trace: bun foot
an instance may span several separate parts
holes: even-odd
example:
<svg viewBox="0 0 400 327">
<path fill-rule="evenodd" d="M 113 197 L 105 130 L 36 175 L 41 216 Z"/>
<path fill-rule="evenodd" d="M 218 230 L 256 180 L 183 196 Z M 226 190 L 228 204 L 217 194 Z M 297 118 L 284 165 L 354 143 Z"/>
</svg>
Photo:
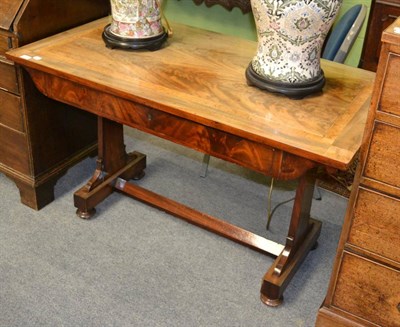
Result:
<svg viewBox="0 0 400 327">
<path fill-rule="evenodd" d="M 142 171 L 137 174 L 138 175 L 133 176 L 133 180 L 141 180 L 145 175 L 145 171 Z"/>
<path fill-rule="evenodd" d="M 87 210 L 83 210 L 77 209 L 76 213 L 79 218 L 85 219 L 89 219 L 96 213 L 96 209 L 94 208 Z"/>
<path fill-rule="evenodd" d="M 272 307 L 276 307 L 282 304 L 283 300 L 283 296 L 277 299 L 273 299 L 269 298 L 265 295 L 261 293 L 260 298 L 262 302 L 268 306 Z"/>
</svg>

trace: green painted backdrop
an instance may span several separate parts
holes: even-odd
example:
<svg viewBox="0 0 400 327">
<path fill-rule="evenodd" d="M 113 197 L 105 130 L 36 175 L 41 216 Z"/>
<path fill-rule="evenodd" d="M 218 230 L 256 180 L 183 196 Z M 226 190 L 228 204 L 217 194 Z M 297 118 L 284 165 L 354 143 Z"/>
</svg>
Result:
<svg viewBox="0 0 400 327">
<path fill-rule="evenodd" d="M 253 40 L 256 40 L 256 32 L 253 19 L 252 14 L 244 14 L 237 8 L 233 9 L 231 12 L 218 5 L 208 8 L 203 4 L 197 7 L 192 0 L 165 0 L 163 5 L 167 19 L 173 21 L 210 30 Z M 346 64 L 354 66 L 358 65 L 360 59 L 366 28 L 366 20 L 362 29 L 349 55 L 346 60 Z M 367 5 L 369 10 L 371 0 L 344 0 L 339 17 L 352 6 L 359 3 Z"/>
</svg>

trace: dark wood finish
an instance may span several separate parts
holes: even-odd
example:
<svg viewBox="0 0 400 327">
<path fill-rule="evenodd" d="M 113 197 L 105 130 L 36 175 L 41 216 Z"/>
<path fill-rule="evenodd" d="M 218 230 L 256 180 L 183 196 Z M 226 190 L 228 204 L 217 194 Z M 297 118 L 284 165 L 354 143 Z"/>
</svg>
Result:
<svg viewBox="0 0 400 327">
<path fill-rule="evenodd" d="M 400 14 L 400 0 L 374 0 L 372 3 L 365 39 L 362 56 L 361 55 L 360 68 L 376 71 L 378 64 L 381 51 L 381 37 L 382 33 L 387 27 L 393 23 Z"/>
<path fill-rule="evenodd" d="M 128 55 L 126 51 L 111 51 L 97 41 L 108 19 L 86 25 L 72 31 L 55 36 L 19 51 L 15 50 L 8 55 L 15 61 L 31 68 L 38 89 L 51 98 L 57 98 L 82 109 L 122 123 L 126 121 L 132 126 L 164 137 L 173 139 L 180 138 L 179 142 L 190 142 L 189 146 L 205 151 L 213 151 L 213 143 L 207 150 L 204 138 L 210 138 L 209 142 L 219 142 L 212 133 L 216 131 L 275 149 L 281 150 L 289 154 L 337 169 L 347 169 L 359 147 L 368 109 L 374 73 L 323 60 L 322 65 L 329 81 L 321 94 L 308 97 L 300 101 L 291 101 L 281 96 L 271 95 L 246 85 L 244 71 L 257 45 L 255 42 L 204 31 L 193 27 L 175 24 L 178 32 L 162 51 L 137 53 Z M 229 157 L 239 157 L 238 161 L 261 161 L 240 148 L 235 151 L 228 151 Z M 167 119 L 175 119 L 175 129 L 162 125 L 157 117 L 163 113 Z M 41 60 L 25 59 L 16 55 L 40 56 Z M 295 179 L 296 173 L 292 168 L 284 171 Z M 69 39 L 69 48 L 63 47 L 61 40 Z M 58 59 L 49 62 L 46 58 L 61 56 L 63 63 Z M 114 103 L 108 106 L 102 105 L 99 113 L 99 104 Z M 71 74 L 72 67 L 80 73 Z M 126 75 L 127 67 L 133 74 Z M 184 52 L 185 61 L 180 63 Z M 82 39 L 86 39 L 89 43 L 85 45 Z M 217 145 L 215 152 L 221 152 Z M 157 62 L 159 69 L 154 69 Z M 81 84 L 88 86 L 82 89 Z"/>
<path fill-rule="evenodd" d="M 236 7 L 240 8 L 244 14 L 251 11 L 251 5 L 250 0 L 192 0 L 198 5 L 205 3 L 206 6 L 210 7 L 214 5 L 218 4 L 224 7 L 229 10 L 231 10 Z"/>
<path fill-rule="evenodd" d="M 0 57 L 0 90 L 4 90 L 19 95 L 20 91 L 17 79 L 17 73 L 14 64 Z"/>
<path fill-rule="evenodd" d="M 3 172 L 7 172 L 6 167 L 14 167 L 19 171 L 14 173 L 14 171 L 10 169 L 10 178 L 12 172 L 15 175 L 19 174 L 22 176 L 19 178 L 23 180 L 24 176 L 29 176 L 31 171 L 30 161 L 30 157 L 27 155 L 20 155 L 22 154 L 29 153 L 29 148 L 25 133 L 21 133 L 5 126 L 0 125 L 0 137 L 1 141 L 0 152 L 1 163 L 0 166 Z M 25 183 L 28 184 L 28 177 L 26 177 Z M 15 181 L 19 179 L 14 179 Z"/>
<path fill-rule="evenodd" d="M 8 126 L 9 128 L 22 133 L 25 131 L 25 127 L 23 123 L 22 109 L 21 98 L 14 94 L 6 92 L 0 92 L 0 103 L 2 103 L 2 108 L 0 112 L 0 124 L 3 125 Z"/>
<path fill-rule="evenodd" d="M 252 233 L 246 230 L 214 217 L 198 211 L 182 204 L 133 184 L 128 182 L 124 179 L 118 178 L 115 183 L 115 188 L 131 196 L 144 202 L 157 207 L 177 217 L 182 219 L 225 237 L 241 244 L 262 252 L 270 253 L 274 242 L 272 242 L 258 235 Z"/>
<path fill-rule="evenodd" d="M 261 291 L 261 298 L 264 303 L 271 306 L 277 306 L 283 301 L 283 292 L 299 266 L 298 262 L 302 262 L 310 250 L 315 246 L 321 230 L 321 222 L 310 219 L 310 212 L 316 176 L 314 170 L 310 170 L 300 177 L 298 186 L 296 192 L 288 234 L 286 238 L 286 245 L 284 249 L 264 276 Z M 304 240 L 304 235 L 310 235 Z"/>
<path fill-rule="evenodd" d="M 278 257 L 264 277 L 261 298 L 268 306 L 281 303 L 283 292 L 309 251 L 316 243 L 322 224 L 309 217 L 317 165 L 346 170 L 360 146 L 375 74 L 332 62 L 323 62 L 327 85 L 322 94 L 295 101 L 247 86 L 244 71 L 257 45 L 253 42 L 174 23 L 175 35 L 162 50 L 153 52 L 131 52 L 111 50 L 105 47 L 101 36 L 108 19 L 103 19 L 8 53 L 8 57 L 26 68 L 39 90 L 51 98 L 98 115 L 99 154 L 96 169 L 91 180 L 74 194 L 74 200 L 78 215 L 83 218 L 90 218 L 94 213 L 95 206 L 115 190 L 136 198 L 209 230 L 261 251 L 265 251 Z M 137 152 L 126 154 L 123 139 L 123 124 L 280 179 L 300 179 L 286 242 L 281 245 L 134 185 L 129 179 L 142 178 L 146 164 L 146 156 Z"/>
<path fill-rule="evenodd" d="M 39 209 L 54 199 L 53 189 L 57 179 L 72 165 L 89 154 L 95 153 L 97 137 L 96 132 L 96 119 L 92 115 L 76 110 L 70 110 L 70 106 L 49 99 L 39 92 L 33 84 L 30 77 L 12 62 L 5 58 L 5 52 L 9 50 L 64 30 L 107 15 L 109 11 L 109 0 L 64 1 L 52 0 L 0 0 L 0 170 L 14 181 L 19 189 L 22 202 L 35 209 Z"/>
<path fill-rule="evenodd" d="M 400 182 L 398 171 L 400 159 L 399 155 L 400 133 L 400 112 L 398 96 L 398 85 L 400 80 L 398 68 L 400 64 L 400 33 L 395 33 L 395 27 L 400 28 L 400 18 L 384 32 L 382 38 L 382 48 L 373 95 L 361 152 L 360 164 L 357 172 L 346 215 L 327 295 L 317 317 L 317 326 L 400 326 L 400 215 Z"/>
</svg>

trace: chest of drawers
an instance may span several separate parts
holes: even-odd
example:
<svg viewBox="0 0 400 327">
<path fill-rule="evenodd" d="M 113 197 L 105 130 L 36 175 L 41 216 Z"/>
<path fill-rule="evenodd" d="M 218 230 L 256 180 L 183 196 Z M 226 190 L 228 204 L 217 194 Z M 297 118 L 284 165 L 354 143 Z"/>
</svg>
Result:
<svg viewBox="0 0 400 327">
<path fill-rule="evenodd" d="M 98 18 L 106 16 L 109 12 L 109 0 L 0 0 L 0 171 L 13 180 L 19 189 L 22 202 L 32 208 L 39 209 L 54 199 L 54 186 L 57 180 L 70 166 L 96 150 L 96 118 L 79 110 L 68 110 L 67 106 L 47 98 L 37 91 L 29 77 L 23 70 L 5 58 L 5 52 L 10 49 L 19 47 L 37 40 Z"/>
<path fill-rule="evenodd" d="M 400 165 L 400 99 L 399 95 L 400 75 L 400 33 L 395 33 L 400 27 L 400 18 L 382 33 L 382 46 L 373 95 L 361 152 L 360 165 L 356 174 L 355 181 L 348 207 L 327 296 L 318 314 L 316 326 L 400 326 Z"/>
<path fill-rule="evenodd" d="M 373 0 L 372 2 L 370 15 L 369 17 L 367 31 L 365 35 L 365 40 L 360 65 L 364 69 L 376 71 L 378 65 L 379 57 L 381 50 L 381 43 L 380 41 L 382 32 L 390 25 L 393 23 L 400 14 L 400 0 Z"/>
</svg>

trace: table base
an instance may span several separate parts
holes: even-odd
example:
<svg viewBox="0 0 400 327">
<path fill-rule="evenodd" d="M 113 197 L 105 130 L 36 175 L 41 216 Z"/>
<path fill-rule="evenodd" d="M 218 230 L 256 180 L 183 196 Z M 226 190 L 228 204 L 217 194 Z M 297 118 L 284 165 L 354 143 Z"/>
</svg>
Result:
<svg viewBox="0 0 400 327">
<path fill-rule="evenodd" d="M 158 208 L 184 220 L 258 251 L 278 257 L 264 276 L 261 289 L 261 301 L 269 306 L 277 306 L 282 302 L 284 290 L 309 252 L 316 244 L 321 228 L 320 222 L 309 217 L 315 181 L 315 174 L 314 169 L 310 169 L 300 177 L 296 193 L 289 230 L 285 245 L 274 242 L 244 229 L 186 206 L 180 203 L 129 182 L 130 179 L 139 179 L 143 177 L 146 166 L 146 156 L 138 151 L 126 154 L 123 139 L 122 125 L 99 117 L 99 155 L 95 172 L 89 182 L 74 194 L 74 202 L 79 217 L 86 219 L 91 218 L 95 212 L 95 206 L 116 190 L 120 192 Z"/>
</svg>

